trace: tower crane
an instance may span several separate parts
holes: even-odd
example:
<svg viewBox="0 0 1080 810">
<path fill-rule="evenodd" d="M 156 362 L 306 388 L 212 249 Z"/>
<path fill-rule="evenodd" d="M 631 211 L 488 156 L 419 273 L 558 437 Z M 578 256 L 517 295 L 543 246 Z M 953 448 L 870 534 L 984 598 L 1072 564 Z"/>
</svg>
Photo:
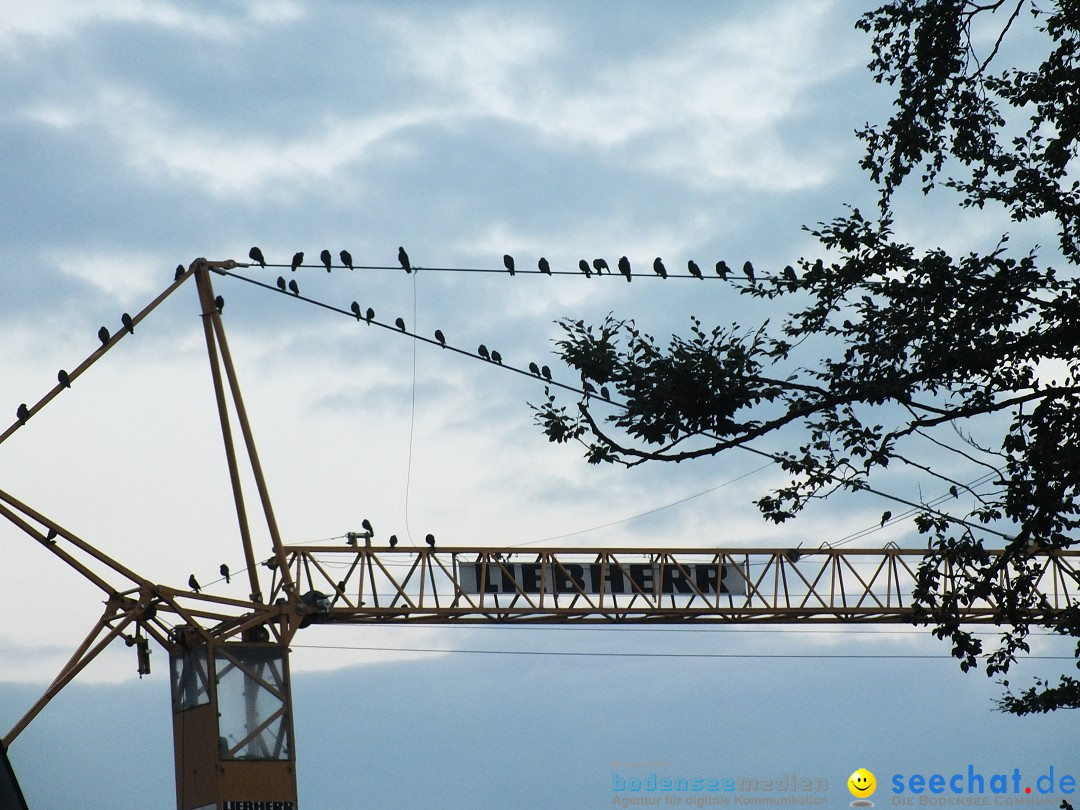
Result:
<svg viewBox="0 0 1080 810">
<path fill-rule="evenodd" d="M 202 592 L 193 578 L 187 591 L 152 581 L 104 553 L 73 531 L 0 488 L 0 514 L 46 551 L 81 574 L 104 594 L 104 612 L 42 695 L 0 741 L 0 804 L 25 807 L 5 752 L 32 719 L 105 648 L 119 638 L 135 649 L 139 674 L 149 673 L 151 642 L 169 653 L 177 810 L 295 810 L 298 805 L 289 647 L 298 632 L 311 625 L 543 623 L 557 625 L 654 623 L 901 623 L 913 620 L 912 589 L 925 549 L 753 548 L 542 548 L 438 546 L 432 536 L 424 547 L 406 548 L 374 542 L 373 531 L 350 532 L 338 546 L 288 545 L 281 539 L 211 278 L 246 264 L 198 259 L 178 271 L 173 283 L 115 334 L 99 333 L 101 345 L 35 404 L 19 406 L 16 422 L 0 435 L 0 445 L 118 343 L 174 291 L 191 278 L 196 287 L 248 583 L 248 598 L 233 598 Z M 1080 551 L 1037 551 L 1038 587 L 1050 614 L 1075 607 L 1080 576 Z M 255 553 L 248 499 L 240 483 L 245 463 L 255 484 L 257 508 L 270 539 L 270 556 Z M 964 622 L 994 622 L 999 610 L 989 599 L 973 598 L 958 618 Z M 945 570 L 938 586 L 946 590 L 961 570 Z M 1000 569 L 1003 579 L 1012 575 L 1007 564 Z"/>
</svg>

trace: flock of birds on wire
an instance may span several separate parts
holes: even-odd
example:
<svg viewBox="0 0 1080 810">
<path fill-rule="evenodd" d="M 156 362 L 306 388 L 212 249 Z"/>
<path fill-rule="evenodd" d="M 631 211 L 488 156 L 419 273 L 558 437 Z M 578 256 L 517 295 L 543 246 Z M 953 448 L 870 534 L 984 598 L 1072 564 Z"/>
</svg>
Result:
<svg viewBox="0 0 1080 810">
<path fill-rule="evenodd" d="M 614 274 L 605 258 L 595 258 L 590 262 L 583 258 L 578 261 L 578 271 L 590 279 L 593 275 Z M 633 273 L 630 261 L 625 255 L 616 262 L 617 270 L 628 282 L 632 281 Z M 407 274 L 415 269 L 404 247 L 399 246 L 397 257 L 399 265 Z M 652 263 L 653 272 L 662 279 L 668 279 L 669 273 L 661 257 L 656 257 Z M 727 280 L 733 271 L 723 259 L 715 263 L 715 273 L 722 280 Z M 504 253 L 502 260 L 504 269 L 513 277 L 519 270 L 512 255 Z M 742 271 L 751 285 L 758 283 L 753 264 L 749 260 L 743 263 Z M 687 260 L 687 271 L 689 276 L 700 279 L 706 278 L 701 268 L 694 260 Z M 260 248 L 252 247 L 249 252 L 249 258 L 265 269 L 268 265 Z M 341 250 L 338 257 L 341 263 L 338 267 L 356 269 L 352 256 L 348 250 Z M 320 252 L 320 262 L 330 273 L 334 266 L 332 253 L 326 248 Z M 539 257 L 536 272 L 550 276 L 554 273 L 547 258 Z M 294 254 L 289 265 L 293 272 L 304 265 L 305 253 L 301 251 Z M 284 277 L 279 277 L 278 285 L 283 291 L 287 290 L 299 295 L 295 281 L 285 282 Z M 793 266 L 787 265 L 781 274 L 784 279 L 793 283 L 798 280 Z"/>
<path fill-rule="evenodd" d="M 294 273 L 305 264 L 305 252 L 296 251 L 288 265 L 268 263 L 260 248 L 254 245 L 247 253 L 252 262 L 263 268 L 288 266 Z M 340 265 L 334 265 L 331 250 L 323 249 L 318 257 L 328 273 L 336 267 L 354 270 L 358 268 L 348 250 L 339 251 Z M 595 258 L 591 262 L 585 259 L 578 260 L 578 271 L 587 277 L 614 273 L 605 258 Z M 474 352 L 455 350 L 500 365 L 504 365 L 501 353 L 481 343 Z M 610 392 L 603 386 L 598 390 L 583 377 L 580 390 L 567 385 L 563 387 L 611 402 Z M 414 266 L 404 246 L 399 246 L 397 254 L 398 265 L 408 274 L 421 269 L 436 269 Z M 295 278 L 288 280 L 283 276 L 277 276 L 276 285 L 281 292 L 300 297 L 300 288 Z M 376 313 L 372 307 L 363 308 L 354 300 L 349 309 L 357 319 L 372 324 Z M 553 383 L 550 367 L 530 361 L 528 373 Z M 629 259 L 623 255 L 616 264 L 619 273 L 630 283 L 634 274 Z M 505 271 L 512 277 L 521 271 L 512 255 L 504 253 L 502 260 Z M 715 274 L 721 280 L 728 280 L 733 271 L 723 259 L 715 263 Z M 793 267 L 788 264 L 778 276 L 791 286 L 798 284 L 798 277 Z M 751 285 L 758 284 L 758 279 L 753 264 L 748 260 L 743 263 L 742 272 Z M 656 257 L 651 265 L 657 277 L 667 280 L 669 273 L 661 257 Z M 688 277 L 704 279 L 705 275 L 696 261 L 687 260 Z M 548 275 L 554 274 L 547 257 L 539 257 L 536 272 Z M 427 338 L 408 332 L 404 319 L 398 316 L 393 324 L 399 331 L 428 342 Z M 443 348 L 449 348 L 444 333 L 437 328 L 434 333 L 435 341 Z M 223 305 L 219 296 L 218 305 L 219 312 Z"/>
</svg>

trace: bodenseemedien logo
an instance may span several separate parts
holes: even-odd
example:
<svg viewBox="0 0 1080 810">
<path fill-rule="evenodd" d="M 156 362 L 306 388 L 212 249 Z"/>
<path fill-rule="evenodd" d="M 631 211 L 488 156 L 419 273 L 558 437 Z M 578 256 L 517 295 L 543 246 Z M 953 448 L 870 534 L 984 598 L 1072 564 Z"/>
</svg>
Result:
<svg viewBox="0 0 1080 810">
<path fill-rule="evenodd" d="M 849 778 L 847 783 L 850 793 L 856 798 L 849 805 L 853 807 L 873 807 L 874 803 L 868 799 L 875 792 L 877 784 L 874 774 L 864 768 L 858 768 Z"/>
</svg>

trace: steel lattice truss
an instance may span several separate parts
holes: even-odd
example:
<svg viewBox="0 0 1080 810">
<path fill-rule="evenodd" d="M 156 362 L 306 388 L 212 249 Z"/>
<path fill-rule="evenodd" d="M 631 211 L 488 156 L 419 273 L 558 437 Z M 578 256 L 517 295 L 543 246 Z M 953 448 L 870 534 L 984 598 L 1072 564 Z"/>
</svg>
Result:
<svg viewBox="0 0 1080 810">
<path fill-rule="evenodd" d="M 292 581 L 305 596 L 315 622 L 346 624 L 390 622 L 528 622 L 541 623 L 584 622 L 607 623 L 694 621 L 737 622 L 911 622 L 915 616 L 911 601 L 917 570 L 929 552 L 924 549 L 677 549 L 631 548 L 620 549 L 406 548 L 285 546 Z M 1080 552 L 1039 552 L 1025 564 L 1037 566 L 1036 585 L 1044 613 L 1055 613 L 1077 605 L 1080 588 Z M 999 606 L 986 598 L 972 599 L 959 617 L 962 622 L 992 622 L 1001 615 Z M 938 584 L 942 593 L 953 588 L 965 571 L 946 561 Z M 997 574 L 999 583 L 1006 586 L 1018 572 L 1006 562 Z M 273 595 L 284 595 L 279 577 L 274 577 Z M 1001 560 L 1001 552 L 989 551 L 991 559 Z"/>
</svg>

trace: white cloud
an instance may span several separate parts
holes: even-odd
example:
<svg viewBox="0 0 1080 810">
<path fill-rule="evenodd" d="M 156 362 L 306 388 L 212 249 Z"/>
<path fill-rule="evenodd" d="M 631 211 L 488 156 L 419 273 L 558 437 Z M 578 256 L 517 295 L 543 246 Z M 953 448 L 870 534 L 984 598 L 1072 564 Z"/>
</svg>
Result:
<svg viewBox="0 0 1080 810">
<path fill-rule="evenodd" d="M 243 36 L 246 27 L 242 21 L 220 14 L 207 13 L 205 8 L 196 9 L 162 0 L 99 0 L 89 3 L 78 0 L 37 0 L 31 3 L 24 0 L 13 0 L 0 6 L 0 52 L 19 54 L 20 47 L 28 44 L 27 40 L 70 39 L 89 26 L 113 23 L 138 23 L 213 39 L 225 39 Z M 299 5 L 289 0 L 268 0 L 264 2 L 246 2 L 247 17 L 256 22 L 279 23 L 295 19 L 303 13 Z"/>
<path fill-rule="evenodd" d="M 667 51 L 626 56 L 626 61 L 582 78 L 571 73 L 561 77 L 553 67 L 578 58 L 561 43 L 565 37 L 553 24 L 524 15 L 499 17 L 472 9 L 457 14 L 449 23 L 443 19 L 382 19 L 382 25 L 399 37 L 412 71 L 458 102 L 454 116 L 486 116 L 512 122 L 551 139 L 607 152 L 606 159 L 620 159 L 713 185 L 717 179 L 736 180 L 748 186 L 774 190 L 803 188 L 820 184 L 829 176 L 831 155 L 800 153 L 781 140 L 776 127 L 807 111 L 807 91 L 854 64 L 840 52 L 831 64 L 821 65 L 821 24 L 830 4 L 820 3 L 783 6 L 779 14 L 767 13 L 750 22 L 720 23 Z"/>
</svg>

